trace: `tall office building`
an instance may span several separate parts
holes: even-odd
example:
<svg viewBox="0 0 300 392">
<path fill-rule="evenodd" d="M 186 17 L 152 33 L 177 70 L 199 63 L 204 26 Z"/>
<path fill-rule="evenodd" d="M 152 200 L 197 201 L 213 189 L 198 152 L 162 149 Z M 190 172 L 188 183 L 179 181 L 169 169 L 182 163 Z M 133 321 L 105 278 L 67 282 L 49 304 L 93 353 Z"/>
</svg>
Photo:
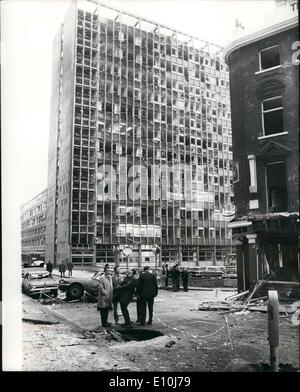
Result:
<svg viewBox="0 0 300 392">
<path fill-rule="evenodd" d="M 121 250 L 127 246 L 133 248 L 132 261 L 137 260 L 139 254 L 146 263 L 155 261 L 155 249 L 160 249 L 159 261 L 165 263 L 177 260 L 194 265 L 218 263 L 231 248 L 231 234 L 227 227 L 228 216 L 233 211 L 231 127 L 228 70 L 221 56 L 222 48 L 150 21 L 91 1 L 79 7 L 74 0 L 54 41 L 52 100 L 50 135 L 46 242 L 46 258 L 58 263 L 67 258 L 76 263 L 112 262 L 123 254 Z"/>
</svg>

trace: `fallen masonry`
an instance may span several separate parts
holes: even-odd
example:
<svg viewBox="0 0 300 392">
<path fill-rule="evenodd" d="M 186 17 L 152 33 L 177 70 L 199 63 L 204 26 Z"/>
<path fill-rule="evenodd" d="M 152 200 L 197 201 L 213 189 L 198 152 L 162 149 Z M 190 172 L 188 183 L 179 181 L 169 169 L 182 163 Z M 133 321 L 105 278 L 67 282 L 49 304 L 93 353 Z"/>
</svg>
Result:
<svg viewBox="0 0 300 392">
<path fill-rule="evenodd" d="M 213 301 L 202 302 L 198 305 L 196 310 L 203 311 L 221 311 L 223 315 L 225 313 L 239 312 L 244 310 L 260 312 L 267 313 L 267 303 L 263 298 L 257 302 L 246 304 L 244 302 L 238 301 L 233 302 L 228 301 L 212 302 Z M 291 304 L 285 304 L 283 305 L 279 305 L 279 313 L 287 316 L 296 313 L 296 308 Z"/>
</svg>

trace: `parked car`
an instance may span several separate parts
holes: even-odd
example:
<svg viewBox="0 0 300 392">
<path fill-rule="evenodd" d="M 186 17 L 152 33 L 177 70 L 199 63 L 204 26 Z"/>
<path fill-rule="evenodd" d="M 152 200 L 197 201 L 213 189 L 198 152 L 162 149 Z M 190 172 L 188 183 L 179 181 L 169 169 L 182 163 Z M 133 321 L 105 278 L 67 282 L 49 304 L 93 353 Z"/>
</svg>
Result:
<svg viewBox="0 0 300 392">
<path fill-rule="evenodd" d="M 26 272 L 22 282 L 22 292 L 31 295 L 37 295 L 41 293 L 45 293 L 57 297 L 58 291 L 58 282 L 46 271 L 42 269 Z"/>
<path fill-rule="evenodd" d="M 83 295 L 85 291 L 93 297 L 98 297 L 98 287 L 99 279 L 103 272 L 97 272 L 94 276 L 90 278 L 86 278 L 72 277 L 65 279 L 61 279 L 59 282 L 59 289 L 64 292 L 66 292 L 66 296 L 68 300 L 73 300 L 80 299 Z"/>
<path fill-rule="evenodd" d="M 42 260 L 34 260 L 31 265 L 33 267 L 44 267 L 45 262 Z"/>
<path fill-rule="evenodd" d="M 22 276 L 23 278 L 26 274 L 27 273 L 32 273 L 40 271 L 46 272 L 44 271 L 46 270 L 42 267 L 40 267 L 24 265 L 23 267 L 22 265 Z"/>
</svg>

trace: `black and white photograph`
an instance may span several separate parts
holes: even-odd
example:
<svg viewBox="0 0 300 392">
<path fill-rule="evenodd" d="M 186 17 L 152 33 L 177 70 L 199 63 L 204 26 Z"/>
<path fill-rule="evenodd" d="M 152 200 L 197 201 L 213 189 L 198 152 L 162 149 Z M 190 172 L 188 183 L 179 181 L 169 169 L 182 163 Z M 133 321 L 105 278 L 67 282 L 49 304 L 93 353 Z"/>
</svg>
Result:
<svg viewBox="0 0 300 392">
<path fill-rule="evenodd" d="M 82 372 L 97 372 L 105 375 L 105 392 L 123 387 L 127 390 L 196 390 L 195 373 L 300 373 L 299 145 L 299 73 L 300 51 L 298 2 L 293 0 L 5 0 L 0 2 L 1 12 L 2 298 L 2 369 L 6 372 Z"/>
</svg>

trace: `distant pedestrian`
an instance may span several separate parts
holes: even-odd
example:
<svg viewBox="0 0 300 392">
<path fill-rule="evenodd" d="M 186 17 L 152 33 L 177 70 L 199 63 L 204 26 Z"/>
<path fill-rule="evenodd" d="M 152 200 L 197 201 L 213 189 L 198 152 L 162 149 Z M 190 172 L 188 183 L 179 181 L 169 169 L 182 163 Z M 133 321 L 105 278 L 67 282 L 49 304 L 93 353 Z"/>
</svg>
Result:
<svg viewBox="0 0 300 392">
<path fill-rule="evenodd" d="M 65 277 L 65 274 L 66 266 L 64 261 L 62 261 L 59 266 L 59 270 L 61 277 Z"/>
<path fill-rule="evenodd" d="M 119 290 L 120 285 L 124 278 L 123 275 L 120 275 L 119 267 L 115 266 L 114 269 L 114 273 L 112 277 L 113 291 L 113 301 L 114 319 L 116 324 L 117 324 L 119 320 L 118 311 L 118 296 Z"/>
<path fill-rule="evenodd" d="M 167 263 L 165 266 L 166 273 L 165 280 L 165 288 L 168 288 L 170 273 L 170 271 Z"/>
<path fill-rule="evenodd" d="M 158 287 L 156 275 L 149 271 L 149 266 L 144 266 L 144 272 L 140 276 L 137 283 L 137 294 L 141 299 L 141 314 L 140 325 L 145 325 L 146 318 L 147 304 L 148 306 L 149 317 L 147 324 L 150 325 L 152 324 L 154 299 L 158 293 Z"/>
<path fill-rule="evenodd" d="M 172 268 L 170 272 L 170 276 L 172 281 L 172 289 L 174 292 L 179 291 L 180 277 L 180 271 L 177 264 L 175 264 Z"/>
<path fill-rule="evenodd" d="M 113 289 L 112 278 L 110 274 L 110 270 L 109 266 L 105 268 L 104 273 L 100 276 L 98 288 L 99 289 L 98 300 L 98 305 L 97 310 L 100 310 L 101 323 L 103 327 L 110 327 L 111 323 L 108 322 L 108 318 L 109 312 L 113 307 L 112 301 L 113 295 Z"/>
<path fill-rule="evenodd" d="M 120 284 L 118 291 L 119 291 L 118 296 L 118 300 L 120 303 L 121 309 L 125 322 L 124 327 L 128 328 L 132 328 L 132 324 L 128 310 L 128 306 L 131 301 L 132 301 L 133 297 L 136 287 L 136 281 L 135 274 L 133 270 L 128 270 L 125 278 Z"/>
<path fill-rule="evenodd" d="M 165 288 L 166 280 L 166 271 L 164 263 L 162 266 L 162 269 L 160 281 L 160 288 L 163 289 Z"/>
<path fill-rule="evenodd" d="M 189 274 L 187 268 L 183 268 L 183 272 L 182 270 L 181 274 L 183 286 L 183 290 L 187 292 L 188 290 L 188 284 Z"/>
<path fill-rule="evenodd" d="M 135 275 L 136 279 L 136 306 L 137 318 L 136 323 L 140 323 L 141 321 L 141 313 L 142 301 L 140 296 L 138 295 L 137 290 L 137 285 L 139 277 L 143 272 L 143 269 L 140 269 L 139 271 L 139 275 Z"/>
<path fill-rule="evenodd" d="M 68 277 L 71 277 L 72 275 L 73 265 L 72 261 L 69 261 L 67 264 L 68 273 Z"/>
<path fill-rule="evenodd" d="M 46 265 L 46 269 L 49 273 L 52 277 L 53 265 L 50 260 L 49 260 L 47 264 Z"/>
</svg>

